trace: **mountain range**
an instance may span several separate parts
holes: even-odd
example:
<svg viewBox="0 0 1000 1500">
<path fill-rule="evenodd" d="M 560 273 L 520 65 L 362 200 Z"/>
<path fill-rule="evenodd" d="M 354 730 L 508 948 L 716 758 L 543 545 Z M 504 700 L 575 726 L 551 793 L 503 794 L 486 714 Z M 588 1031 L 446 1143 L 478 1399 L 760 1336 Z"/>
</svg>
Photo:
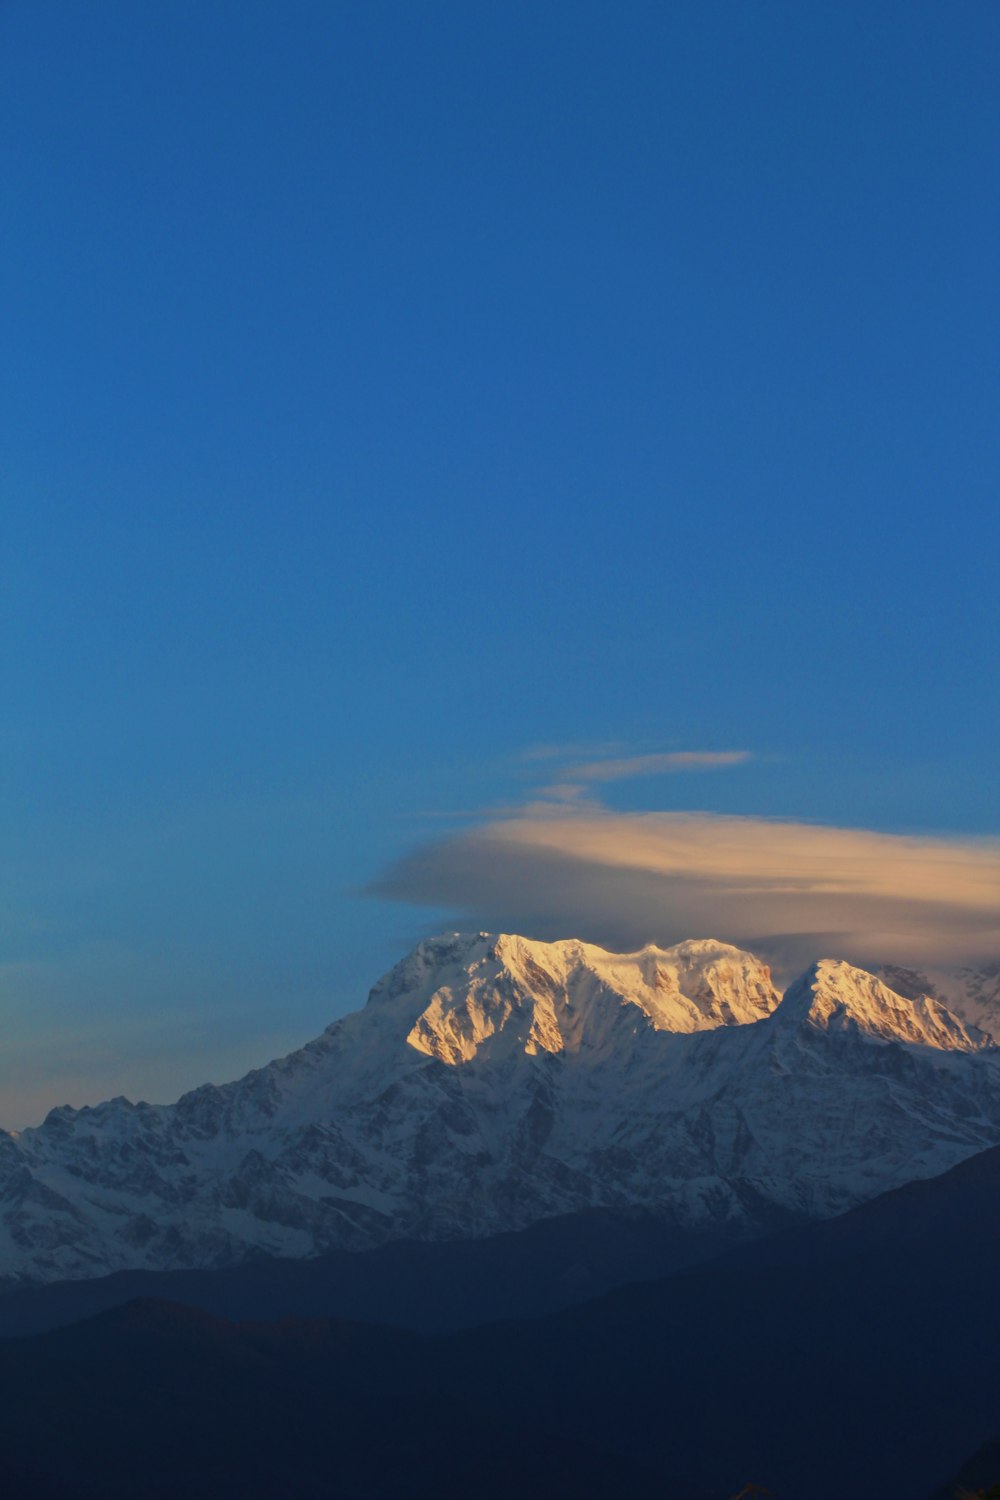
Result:
<svg viewBox="0 0 1000 1500">
<path fill-rule="evenodd" d="M 895 1186 L 932 1175 L 1000 1141 L 1000 1051 L 986 1032 L 947 1007 L 911 973 L 873 975 L 836 959 L 817 962 L 780 995 L 766 966 L 751 954 L 709 939 L 618 955 L 579 941 L 549 942 L 483 934 L 450 934 L 422 943 L 375 986 L 362 1010 L 334 1022 L 316 1041 L 230 1085 L 200 1087 L 167 1107 L 115 1099 L 93 1108 L 53 1110 L 38 1128 L 0 1136 L 0 1265 L 9 1279 L 51 1281 L 124 1271 L 227 1266 L 269 1255 L 298 1258 L 407 1240 L 452 1241 L 508 1233 L 567 1215 L 643 1212 L 663 1231 L 720 1245 L 841 1213 Z M 976 997 L 966 984 L 966 1007 L 982 1018 L 989 1009 L 986 974 Z"/>
</svg>

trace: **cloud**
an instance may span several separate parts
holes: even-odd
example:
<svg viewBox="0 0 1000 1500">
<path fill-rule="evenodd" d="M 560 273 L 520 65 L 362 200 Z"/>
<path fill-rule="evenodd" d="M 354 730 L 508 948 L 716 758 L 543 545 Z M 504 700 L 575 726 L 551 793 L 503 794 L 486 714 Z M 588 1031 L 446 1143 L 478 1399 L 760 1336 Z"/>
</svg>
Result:
<svg viewBox="0 0 1000 1500">
<path fill-rule="evenodd" d="M 864 961 L 952 962 L 1000 953 L 1000 848 L 991 843 L 931 838 L 710 813 L 612 812 L 594 801 L 539 802 L 417 850 L 388 869 L 374 893 L 422 905 L 445 907 L 487 929 L 507 928 L 546 938 L 577 936 L 619 949 L 706 935 L 745 944 L 797 965 L 824 954 Z"/>
<path fill-rule="evenodd" d="M 749 751 L 681 751 L 653 753 L 635 756 L 593 759 L 562 769 L 559 779 L 540 789 L 540 796 L 560 801 L 572 801 L 578 799 L 589 785 L 605 783 L 633 778 L 722 769 L 741 764 L 752 758 Z M 531 759 L 541 758 L 537 751 L 531 755 Z M 549 747 L 553 755 L 557 747 Z"/>
<path fill-rule="evenodd" d="M 740 764 L 751 758 L 749 751 L 706 752 L 702 751 L 681 751 L 592 761 L 569 768 L 564 773 L 565 780 L 602 783 L 636 777 L 718 769 Z"/>
</svg>

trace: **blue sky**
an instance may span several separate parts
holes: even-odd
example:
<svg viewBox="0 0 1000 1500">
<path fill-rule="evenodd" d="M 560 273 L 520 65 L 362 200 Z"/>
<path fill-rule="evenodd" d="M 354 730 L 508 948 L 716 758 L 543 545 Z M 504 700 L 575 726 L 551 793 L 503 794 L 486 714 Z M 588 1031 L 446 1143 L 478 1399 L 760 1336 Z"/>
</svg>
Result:
<svg viewBox="0 0 1000 1500">
<path fill-rule="evenodd" d="M 678 752 L 751 752 L 728 767 L 638 773 L 600 783 L 600 807 L 613 814 L 702 811 L 969 841 L 997 836 L 997 290 L 999 10 L 989 3 L 485 3 L 11 2 L 0 8 L 3 329 L 0 769 L 5 789 L 0 914 L 0 1121 L 114 1091 L 164 1098 L 208 1076 L 221 1078 L 307 1036 L 357 1001 L 410 940 L 454 915 L 438 886 L 386 876 L 433 844 L 517 812 L 545 781 L 531 747 L 565 747 L 553 767 Z"/>
</svg>

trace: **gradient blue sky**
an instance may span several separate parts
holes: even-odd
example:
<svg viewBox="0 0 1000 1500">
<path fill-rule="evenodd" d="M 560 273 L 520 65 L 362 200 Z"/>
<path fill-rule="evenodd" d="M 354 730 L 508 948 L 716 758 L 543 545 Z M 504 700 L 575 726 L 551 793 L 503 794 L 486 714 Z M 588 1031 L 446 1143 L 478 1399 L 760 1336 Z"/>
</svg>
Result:
<svg viewBox="0 0 1000 1500">
<path fill-rule="evenodd" d="M 407 906 L 360 893 L 429 841 L 535 796 L 538 744 L 568 747 L 552 764 L 683 751 L 752 751 L 727 769 L 637 775 L 600 784 L 605 809 L 694 809 L 977 840 L 997 833 L 998 148 L 1000 8 L 991 3 L 716 0 L 338 5 L 276 0 L 8 0 L 0 9 L 3 516 L 0 738 L 3 784 L 0 1122 L 115 1091 L 158 1098 L 264 1060 L 352 1006 L 409 941 L 452 915 L 417 884 Z"/>
</svg>

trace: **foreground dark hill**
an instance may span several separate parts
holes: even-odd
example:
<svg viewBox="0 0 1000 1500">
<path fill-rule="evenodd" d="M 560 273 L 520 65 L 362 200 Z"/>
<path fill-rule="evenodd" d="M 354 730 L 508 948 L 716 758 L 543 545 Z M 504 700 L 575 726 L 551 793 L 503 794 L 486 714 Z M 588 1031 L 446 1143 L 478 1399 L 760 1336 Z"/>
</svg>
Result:
<svg viewBox="0 0 1000 1500">
<path fill-rule="evenodd" d="M 554 1431 L 570 1435 L 599 1431 L 603 1441 L 639 1460 L 670 1464 L 725 1497 L 752 1476 L 780 1498 L 819 1500 L 922 1500 L 1000 1426 L 1000 1300 L 995 1295 L 996 1246 L 966 1242 L 962 1247 L 934 1244 L 904 1253 L 888 1250 L 816 1265 L 704 1269 L 612 1293 L 608 1297 L 533 1324 L 495 1325 L 451 1339 L 449 1357 L 457 1367 L 475 1368 L 478 1393 L 488 1404 L 513 1387 L 529 1406 L 543 1402 Z"/>
<path fill-rule="evenodd" d="M 548 1500 L 602 1500 L 613 1494 L 641 1500 L 706 1500 L 705 1493 L 589 1439 L 564 1438 L 547 1429 L 544 1410 L 526 1406 L 513 1391 L 495 1406 L 485 1406 L 473 1387 L 443 1400 L 420 1380 L 427 1353 L 420 1337 L 344 1323 L 298 1321 L 274 1325 L 238 1325 L 168 1303 L 143 1300 L 64 1331 L 0 1345 L 0 1483 L 16 1500 L 273 1500 L 278 1495 L 314 1500 L 380 1497 L 419 1500 L 505 1500 L 512 1495 Z"/>
</svg>

